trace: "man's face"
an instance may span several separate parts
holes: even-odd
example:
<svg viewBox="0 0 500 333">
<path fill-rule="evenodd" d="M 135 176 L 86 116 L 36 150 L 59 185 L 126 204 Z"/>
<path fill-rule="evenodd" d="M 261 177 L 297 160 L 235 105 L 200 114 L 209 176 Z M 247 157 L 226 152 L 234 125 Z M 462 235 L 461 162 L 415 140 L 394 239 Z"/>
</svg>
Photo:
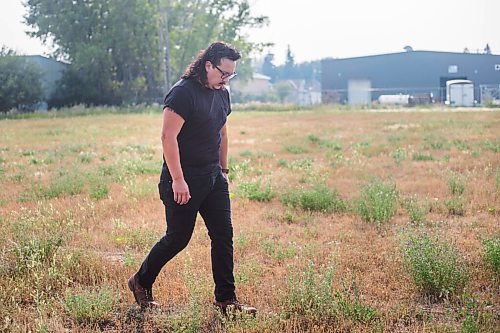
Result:
<svg viewBox="0 0 500 333">
<path fill-rule="evenodd" d="M 205 67 L 207 74 L 207 84 L 208 88 L 213 89 L 220 89 L 228 83 L 228 82 L 234 75 L 236 67 L 236 62 L 227 58 L 222 58 L 219 65 L 211 63 L 210 61 L 206 61 Z"/>
</svg>

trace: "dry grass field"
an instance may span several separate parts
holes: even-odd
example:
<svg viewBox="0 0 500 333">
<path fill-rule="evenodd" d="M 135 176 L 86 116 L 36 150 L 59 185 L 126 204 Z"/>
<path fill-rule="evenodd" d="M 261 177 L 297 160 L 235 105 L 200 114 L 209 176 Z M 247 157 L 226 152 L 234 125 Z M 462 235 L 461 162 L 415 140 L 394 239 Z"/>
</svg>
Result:
<svg viewBox="0 0 500 333">
<path fill-rule="evenodd" d="M 500 332 L 500 111 L 472 109 L 452 112 L 448 109 L 377 111 L 323 109 L 280 112 L 234 112 L 229 118 L 231 184 L 237 290 L 241 301 L 257 306 L 257 317 L 225 319 L 212 308 L 213 283 L 211 275 L 209 238 L 201 218 L 188 248 L 166 265 L 155 285 L 154 294 L 163 306 L 160 311 L 140 311 L 125 284 L 154 243 L 165 233 L 164 209 L 156 191 L 161 165 L 160 112 L 0 120 L 0 332 L 453 332 Z"/>
</svg>

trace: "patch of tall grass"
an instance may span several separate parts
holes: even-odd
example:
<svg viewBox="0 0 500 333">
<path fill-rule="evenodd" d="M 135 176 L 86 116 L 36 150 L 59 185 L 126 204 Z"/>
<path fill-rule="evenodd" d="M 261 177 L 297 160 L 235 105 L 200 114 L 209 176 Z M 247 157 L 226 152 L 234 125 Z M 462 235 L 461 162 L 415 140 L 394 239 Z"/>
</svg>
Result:
<svg viewBox="0 0 500 333">
<path fill-rule="evenodd" d="M 300 270 L 289 275 L 287 282 L 288 291 L 279 298 L 283 316 L 286 318 L 297 316 L 307 321 L 325 324 L 326 323 L 333 324 L 341 319 L 349 321 L 364 323 L 369 323 L 376 319 L 379 315 L 377 310 L 361 302 L 359 291 L 355 279 L 353 281 L 350 287 L 343 286 L 340 290 L 334 291 L 332 287 L 335 276 L 335 268 L 331 263 L 323 267 L 318 267 L 311 261 L 308 266 Z"/>
<path fill-rule="evenodd" d="M 435 300 L 444 299 L 449 299 L 461 295 L 468 282 L 470 277 L 468 268 L 466 262 L 454 246 L 435 236 L 431 236 L 426 233 L 420 232 L 410 232 L 403 237 L 401 249 L 405 265 L 414 283 L 422 294 Z"/>
<path fill-rule="evenodd" d="M 487 265 L 494 273 L 498 278 L 500 275 L 500 235 L 497 235 L 483 241 L 484 255 L 484 260 Z"/>
<path fill-rule="evenodd" d="M 65 296 L 64 303 L 67 311 L 71 318 L 79 324 L 100 324 L 110 319 L 110 317 L 116 304 L 119 300 L 118 293 L 113 291 L 108 287 L 93 287 L 78 291 L 67 291 Z"/>
<path fill-rule="evenodd" d="M 281 200 L 283 204 L 295 208 L 311 211 L 317 211 L 326 213 L 337 212 L 341 212 L 346 210 L 346 204 L 340 197 L 337 192 L 323 185 L 319 185 L 319 184 L 310 189 L 302 188 L 297 188 L 289 190 L 281 195 Z"/>
<path fill-rule="evenodd" d="M 356 210 L 359 215 L 364 221 L 381 225 L 389 222 L 396 212 L 398 195 L 395 184 L 389 183 L 385 183 L 378 179 L 374 179 L 362 188 L 360 196 L 356 202 Z"/>
<path fill-rule="evenodd" d="M 240 182 L 238 186 L 238 193 L 252 201 L 267 202 L 271 201 L 274 195 L 271 184 L 267 182 L 267 185 L 263 186 L 260 179 L 259 180 L 246 182 Z"/>
</svg>

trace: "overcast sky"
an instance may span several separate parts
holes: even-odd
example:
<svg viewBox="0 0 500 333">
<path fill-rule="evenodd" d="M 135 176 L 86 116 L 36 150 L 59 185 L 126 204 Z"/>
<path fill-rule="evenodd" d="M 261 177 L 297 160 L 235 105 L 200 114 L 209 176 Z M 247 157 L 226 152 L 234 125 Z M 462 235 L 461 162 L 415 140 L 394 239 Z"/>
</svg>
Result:
<svg viewBox="0 0 500 333">
<path fill-rule="evenodd" d="M 482 51 L 488 42 L 494 54 L 500 54 L 500 0 L 315 0 L 249 0 L 253 14 L 269 16 L 270 26 L 259 30 L 252 30 L 247 32 L 251 41 L 271 42 L 276 45 L 270 50 L 276 55 L 276 64 L 284 61 L 287 44 L 290 46 L 297 62 L 313 60 L 329 57 L 341 58 L 403 51 L 403 47 L 409 45 L 415 50 L 462 52 L 466 46 L 471 52 Z M 27 37 L 24 32 L 27 28 L 22 22 L 25 11 L 21 0 L 0 0 L 0 45 L 5 45 L 25 54 L 47 54 L 50 50 L 38 40 Z"/>
</svg>

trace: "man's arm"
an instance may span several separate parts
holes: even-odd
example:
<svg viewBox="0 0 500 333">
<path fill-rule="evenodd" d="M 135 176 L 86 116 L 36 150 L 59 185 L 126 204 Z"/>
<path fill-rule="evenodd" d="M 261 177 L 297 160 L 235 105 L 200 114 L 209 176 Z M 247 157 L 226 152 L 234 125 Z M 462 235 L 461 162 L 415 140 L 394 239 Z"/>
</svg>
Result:
<svg viewBox="0 0 500 333">
<path fill-rule="evenodd" d="M 182 168 L 181 169 L 180 157 L 177 137 L 184 123 L 184 119 L 169 108 L 165 107 L 163 113 L 163 121 L 161 138 L 164 156 L 171 176 L 172 176 L 172 188 L 175 202 L 182 205 L 187 203 L 191 197 L 190 195 L 188 186 L 184 178 Z"/>
<path fill-rule="evenodd" d="M 221 132 L 221 137 L 220 158 L 220 164 L 222 169 L 228 169 L 228 139 L 227 128 L 227 124 L 226 124 L 222 127 Z M 227 175 L 228 174 L 224 173 L 223 174 L 226 178 L 227 180 Z"/>
</svg>

